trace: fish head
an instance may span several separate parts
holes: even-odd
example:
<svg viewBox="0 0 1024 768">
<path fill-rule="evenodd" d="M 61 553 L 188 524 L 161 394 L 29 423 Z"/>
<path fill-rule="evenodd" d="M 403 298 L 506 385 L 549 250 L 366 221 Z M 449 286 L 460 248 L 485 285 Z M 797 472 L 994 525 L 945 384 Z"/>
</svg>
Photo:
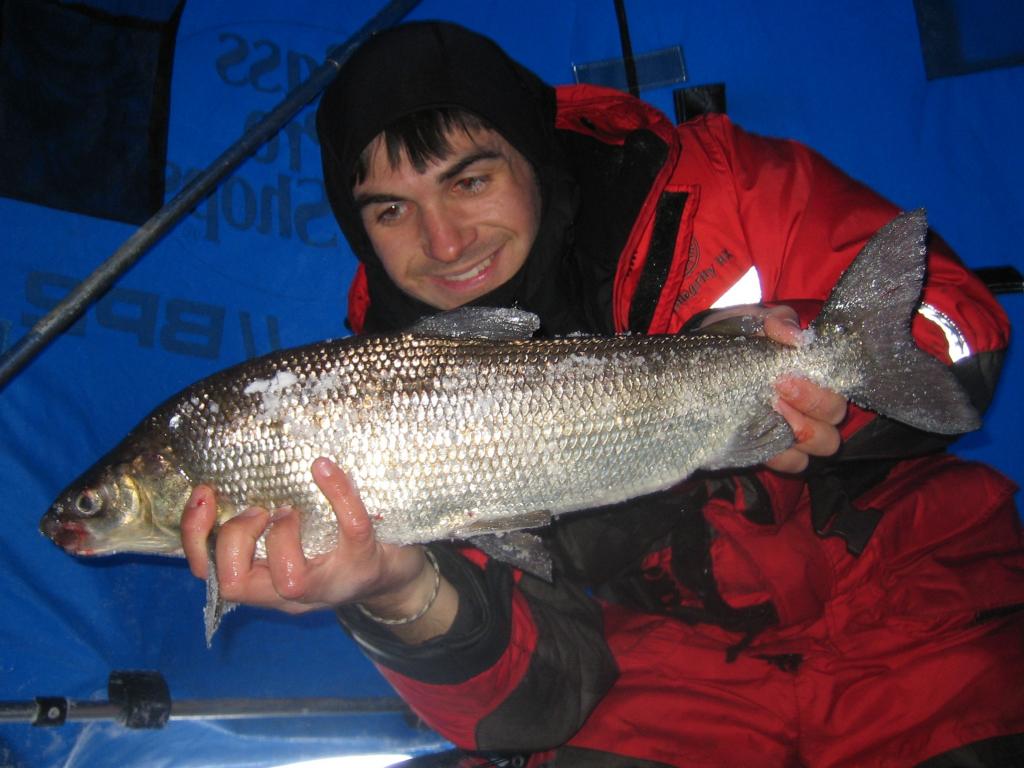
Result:
<svg viewBox="0 0 1024 768">
<path fill-rule="evenodd" d="M 89 556 L 122 552 L 176 554 L 181 552 L 180 518 L 193 486 L 185 473 L 178 468 L 171 451 L 141 448 L 137 450 L 120 450 L 96 464 L 61 493 L 40 522 L 40 531 L 70 554 Z"/>
</svg>

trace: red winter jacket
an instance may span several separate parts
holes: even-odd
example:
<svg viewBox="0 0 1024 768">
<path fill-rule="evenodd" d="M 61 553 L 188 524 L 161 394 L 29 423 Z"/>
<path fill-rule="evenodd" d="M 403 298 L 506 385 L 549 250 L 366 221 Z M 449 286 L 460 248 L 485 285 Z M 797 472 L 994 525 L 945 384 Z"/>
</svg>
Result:
<svg viewBox="0 0 1024 768">
<path fill-rule="evenodd" d="M 954 650 L 990 643 L 1004 674 L 1024 676 L 1020 622 L 1007 630 L 1005 614 L 1024 602 L 1024 558 L 1011 483 L 991 470 L 937 452 L 941 441 L 850 406 L 841 455 L 798 477 L 763 470 L 695 478 L 668 493 L 556 522 L 546 534 L 556 559 L 557 580 L 551 586 L 466 548 L 432 545 L 445 575 L 460 591 L 460 612 L 449 634 L 410 649 L 354 610 L 340 609 L 341 620 L 402 696 L 438 731 L 463 748 L 531 752 L 531 765 L 897 765 L 908 765 L 970 741 L 1024 730 L 1024 693 L 1009 701 L 989 663 L 963 661 Z M 867 239 L 899 211 L 799 143 L 755 137 L 716 114 L 675 127 L 658 111 L 622 93 L 586 86 L 560 88 L 557 125 L 584 190 L 578 238 L 593 230 L 616 248 L 609 268 L 586 272 L 587 289 L 607 298 L 598 331 L 677 332 L 703 310 L 729 303 L 788 302 L 808 320 Z M 978 404 L 987 405 L 1008 337 L 1007 318 L 984 287 L 933 234 L 923 304 L 911 330 L 920 347 L 954 368 Z M 358 332 L 369 303 L 361 269 L 350 292 L 350 323 Z M 858 686 L 884 668 L 891 680 L 862 692 Z M 950 503 L 969 487 L 971 503 Z M 953 700 L 967 712 L 950 719 Z"/>
</svg>

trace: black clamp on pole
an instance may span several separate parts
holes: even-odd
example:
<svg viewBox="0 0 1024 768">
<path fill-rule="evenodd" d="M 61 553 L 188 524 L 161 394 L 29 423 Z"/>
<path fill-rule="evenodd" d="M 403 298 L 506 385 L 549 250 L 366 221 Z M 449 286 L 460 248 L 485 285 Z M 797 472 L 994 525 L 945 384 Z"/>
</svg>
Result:
<svg viewBox="0 0 1024 768">
<path fill-rule="evenodd" d="M 126 727 L 136 729 L 160 729 L 167 723 L 171 713 L 171 699 L 169 689 L 162 675 L 153 671 L 115 671 L 110 674 L 108 682 L 108 694 L 109 702 L 120 709 L 119 722 Z"/>
<path fill-rule="evenodd" d="M 32 726 L 62 726 L 66 720 L 68 712 L 68 700 L 63 697 L 35 697 L 35 715 L 31 722 Z"/>
</svg>

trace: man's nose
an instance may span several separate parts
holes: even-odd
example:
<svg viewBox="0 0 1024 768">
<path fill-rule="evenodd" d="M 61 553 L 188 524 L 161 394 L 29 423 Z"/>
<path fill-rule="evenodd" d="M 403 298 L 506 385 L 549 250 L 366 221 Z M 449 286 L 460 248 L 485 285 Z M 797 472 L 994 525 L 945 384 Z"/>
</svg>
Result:
<svg viewBox="0 0 1024 768">
<path fill-rule="evenodd" d="M 457 260 L 468 246 L 475 240 L 475 228 L 464 219 L 459 212 L 442 206 L 424 210 L 421 221 L 421 233 L 425 252 L 431 258 L 445 262 L 452 262 Z"/>
</svg>

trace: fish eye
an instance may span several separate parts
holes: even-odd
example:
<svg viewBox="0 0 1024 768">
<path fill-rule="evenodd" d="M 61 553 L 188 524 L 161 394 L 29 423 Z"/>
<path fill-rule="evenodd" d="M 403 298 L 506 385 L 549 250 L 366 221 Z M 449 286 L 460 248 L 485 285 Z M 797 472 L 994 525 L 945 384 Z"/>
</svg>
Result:
<svg viewBox="0 0 1024 768">
<path fill-rule="evenodd" d="M 101 511 L 103 504 L 99 493 L 91 489 L 86 489 L 78 494 L 74 503 L 76 511 L 81 515 L 86 517 L 94 515 Z"/>
</svg>

